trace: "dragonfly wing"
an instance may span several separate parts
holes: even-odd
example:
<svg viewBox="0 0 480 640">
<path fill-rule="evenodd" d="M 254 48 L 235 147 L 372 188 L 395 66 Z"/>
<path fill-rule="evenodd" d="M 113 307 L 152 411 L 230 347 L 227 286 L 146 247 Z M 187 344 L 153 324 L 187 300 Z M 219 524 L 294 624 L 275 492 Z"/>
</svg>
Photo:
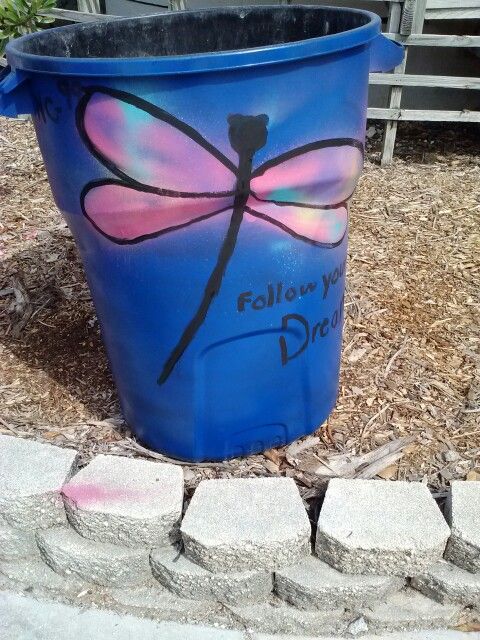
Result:
<svg viewBox="0 0 480 640">
<path fill-rule="evenodd" d="M 209 218 L 232 208 L 232 197 L 187 197 L 169 196 L 139 187 L 136 188 L 114 179 L 89 183 L 83 191 L 81 201 L 83 213 L 101 234 L 119 244 L 135 243 L 179 229 Z"/>
<path fill-rule="evenodd" d="M 260 202 L 252 197 L 248 201 L 246 211 L 257 221 L 265 221 L 281 229 L 295 238 L 314 245 L 326 247 L 334 247 L 341 243 L 346 233 L 348 220 L 348 214 L 347 203 L 343 203 L 331 208 L 322 208 L 297 205 L 279 205 L 272 202 Z"/>
<path fill-rule="evenodd" d="M 156 188 L 172 195 L 178 193 L 212 195 L 234 192 L 236 178 L 236 166 L 192 127 L 160 108 L 129 93 L 108 88 L 93 87 L 87 89 L 79 104 L 77 112 L 77 122 L 80 133 L 89 150 L 111 171 L 125 181 Z"/>
<path fill-rule="evenodd" d="M 253 172 L 251 187 L 253 194 L 260 200 L 284 204 L 300 204 L 312 206 L 336 205 L 345 201 L 352 195 L 363 166 L 363 144 L 353 139 L 331 139 L 308 144 L 281 155 L 265 163 Z"/>
<path fill-rule="evenodd" d="M 252 190 L 247 211 L 258 220 L 264 220 L 282 229 L 294 237 L 316 245 L 330 247 L 338 245 L 343 239 L 347 231 L 348 213 L 347 200 L 352 195 L 363 165 L 363 144 L 353 139 L 331 139 L 311 143 L 295 149 L 266 162 L 253 172 L 250 185 Z"/>
</svg>

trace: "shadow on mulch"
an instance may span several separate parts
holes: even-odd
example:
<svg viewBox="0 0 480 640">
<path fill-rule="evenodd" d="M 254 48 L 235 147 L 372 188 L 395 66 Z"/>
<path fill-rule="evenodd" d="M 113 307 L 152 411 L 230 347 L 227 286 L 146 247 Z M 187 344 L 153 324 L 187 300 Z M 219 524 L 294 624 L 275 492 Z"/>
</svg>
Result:
<svg viewBox="0 0 480 640">
<path fill-rule="evenodd" d="M 458 154 L 468 156 L 476 157 L 480 151 L 480 125 L 476 123 L 410 122 L 399 122 L 398 127 L 395 147 L 394 160 L 400 160 L 414 164 L 423 164 L 433 162 L 444 161 L 448 162 L 450 156 Z M 375 162 L 379 162 L 384 128 L 384 123 L 380 121 L 373 121 L 369 120 L 367 124 L 367 158 Z"/>
<path fill-rule="evenodd" d="M 1 292 L 0 303 L 3 309 L 0 340 L 11 353 L 26 364 L 30 369 L 41 370 L 75 396 L 99 419 L 112 415 L 112 403 L 116 404 L 116 395 L 97 321 L 86 283 L 82 267 L 72 239 L 67 230 L 61 225 L 58 231 L 41 232 L 36 243 L 29 243 L 29 247 L 2 262 Z"/>
</svg>

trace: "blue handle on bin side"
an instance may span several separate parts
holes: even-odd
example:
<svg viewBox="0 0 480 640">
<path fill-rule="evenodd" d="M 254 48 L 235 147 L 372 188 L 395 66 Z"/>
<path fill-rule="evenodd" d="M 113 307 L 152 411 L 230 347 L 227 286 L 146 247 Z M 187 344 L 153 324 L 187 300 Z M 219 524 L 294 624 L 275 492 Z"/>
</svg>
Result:
<svg viewBox="0 0 480 640">
<path fill-rule="evenodd" d="M 403 59 L 404 55 L 404 47 L 398 43 L 385 37 L 383 34 L 380 34 L 370 42 L 370 72 L 384 72 L 389 71 L 399 65 Z"/>
<path fill-rule="evenodd" d="M 13 70 L 7 65 L 0 73 L 0 115 L 11 117 L 15 117 L 19 115 L 33 113 L 33 103 L 28 88 L 28 76 L 21 71 Z"/>
</svg>

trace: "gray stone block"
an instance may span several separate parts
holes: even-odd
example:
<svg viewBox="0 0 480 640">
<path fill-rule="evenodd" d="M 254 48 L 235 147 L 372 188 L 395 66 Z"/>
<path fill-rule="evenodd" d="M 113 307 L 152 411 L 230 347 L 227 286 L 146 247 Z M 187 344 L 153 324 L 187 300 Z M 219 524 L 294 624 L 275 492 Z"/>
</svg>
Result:
<svg viewBox="0 0 480 640">
<path fill-rule="evenodd" d="M 109 543 L 101 543 L 88 540 L 80 536 L 72 530 L 66 527 L 57 527 L 52 529 L 37 532 L 37 541 L 42 558 L 56 572 L 67 577 L 75 576 L 89 582 L 104 586 L 125 586 L 141 584 L 151 579 L 151 573 L 148 558 L 148 551 L 142 548 L 136 549 L 116 546 Z"/>
<path fill-rule="evenodd" d="M 207 480 L 200 483 L 190 503 L 181 526 L 181 531 L 187 556 L 208 570 L 221 572 L 265 569 L 269 570 L 294 563 L 310 553 L 310 523 L 294 480 L 289 478 L 250 478 L 246 479 L 229 479 Z"/>
<path fill-rule="evenodd" d="M 46 528 L 65 522 L 65 513 L 60 493 L 62 486 L 70 477 L 75 467 L 78 455 L 77 451 L 10 436 L 0 435 L 0 516 L 10 525 L 17 528 L 31 531 L 41 528 Z"/>
<path fill-rule="evenodd" d="M 427 487 L 421 483 L 401 482 L 389 482 L 373 480 L 358 480 L 332 479 L 329 484 L 318 522 L 316 542 L 316 551 L 319 557 L 340 571 L 357 574 L 383 574 L 409 576 L 419 573 L 442 557 L 450 531 L 448 526 Z"/>
<path fill-rule="evenodd" d="M 474 574 L 452 564 L 444 561 L 440 561 L 428 569 L 422 574 L 412 579 L 412 586 L 420 591 L 425 595 L 443 603 L 448 602 L 456 602 L 468 606 L 472 606 L 480 608 L 480 573 Z"/>
<path fill-rule="evenodd" d="M 22 588 L 28 590 L 41 588 L 59 595 L 76 595 L 88 587 L 87 583 L 74 577 L 65 577 L 56 573 L 43 562 L 39 559 L 22 559 L 17 561 L 0 562 L 0 573 L 10 580 L 20 584 Z"/>
<path fill-rule="evenodd" d="M 256 602 L 267 599 L 272 590 L 272 574 L 266 570 L 220 573 L 213 573 L 192 562 L 175 548 L 156 549 L 151 553 L 150 560 L 153 574 L 162 585 L 179 596 L 194 600 L 219 601 L 234 605 L 249 602 Z"/>
<path fill-rule="evenodd" d="M 358 575 L 351 575 L 342 573 L 331 567 L 317 558 L 311 556 L 296 565 L 275 571 L 275 591 L 277 595 L 291 604 L 301 609 L 310 610 L 327 610 L 339 608 L 357 608 L 362 605 L 373 600 L 382 598 L 402 588 L 404 584 L 403 579 L 390 576 Z"/>
<path fill-rule="evenodd" d="M 330 634 L 335 634 L 345 629 L 346 625 L 342 610 L 318 611 L 302 611 L 285 604 L 275 605 L 268 603 L 231 608 L 239 620 L 248 630 L 266 633 L 283 634 L 311 634 L 315 637 Z"/>
<path fill-rule="evenodd" d="M 153 580 L 154 585 L 149 585 L 119 589 L 109 588 L 105 594 L 113 603 L 113 608 L 118 611 L 133 613 L 161 620 L 165 620 L 203 624 L 216 627 L 230 627 L 235 626 L 233 614 L 217 603 L 182 598 L 171 592 Z"/>
<path fill-rule="evenodd" d="M 447 518 L 451 526 L 451 536 L 444 556 L 453 563 L 471 572 L 480 572 L 480 481 L 452 481 L 447 502 Z"/>
<path fill-rule="evenodd" d="M 33 532 L 16 529 L 0 519 L 0 560 L 10 560 L 32 556 L 33 557 L 40 555 L 37 546 L 35 536 Z"/>
<path fill-rule="evenodd" d="M 169 591 L 157 583 L 155 586 L 148 585 L 126 588 L 108 588 L 107 595 L 118 604 L 127 609 L 135 609 L 148 610 L 171 617 L 173 616 L 179 620 L 185 620 L 190 619 L 191 615 L 197 613 L 204 613 L 209 610 L 208 603 L 180 598 Z"/>
<path fill-rule="evenodd" d="M 183 473 L 181 467 L 170 464 L 116 456 L 98 455 L 63 487 L 64 500 L 69 522 L 83 537 L 100 542 L 106 542 L 133 547 L 143 546 L 149 547 L 169 545 L 179 539 L 179 527 L 183 502 Z"/>
<path fill-rule="evenodd" d="M 365 608 L 362 612 L 364 617 L 368 624 L 370 631 L 379 632 L 417 630 L 437 628 L 447 628 L 454 625 L 461 610 L 459 606 L 448 604 L 440 604 L 411 589 L 395 593 L 380 603 Z"/>
</svg>

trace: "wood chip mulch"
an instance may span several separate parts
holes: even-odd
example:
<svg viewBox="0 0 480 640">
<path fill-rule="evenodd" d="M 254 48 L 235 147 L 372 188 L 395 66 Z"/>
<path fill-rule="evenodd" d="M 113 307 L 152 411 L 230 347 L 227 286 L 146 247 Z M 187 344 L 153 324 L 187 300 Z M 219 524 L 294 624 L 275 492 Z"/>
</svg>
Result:
<svg viewBox="0 0 480 640">
<path fill-rule="evenodd" d="M 480 160 L 477 129 L 439 125 L 411 126 L 400 126 L 395 162 L 385 169 L 378 165 L 379 128 L 369 127 L 369 152 L 365 170 L 351 205 L 351 226 L 342 375 L 338 405 L 329 420 L 312 435 L 287 447 L 216 465 L 184 465 L 187 486 L 191 489 L 203 478 L 254 475 L 287 475 L 295 478 L 306 500 L 322 493 L 326 477 L 375 477 L 424 481 L 441 497 L 452 478 L 480 479 Z M 72 239 L 53 202 L 31 122 L 0 120 L 0 431 L 81 449 L 83 463 L 99 452 L 149 457 L 153 455 L 136 443 L 121 418 L 83 271 Z"/>
</svg>

